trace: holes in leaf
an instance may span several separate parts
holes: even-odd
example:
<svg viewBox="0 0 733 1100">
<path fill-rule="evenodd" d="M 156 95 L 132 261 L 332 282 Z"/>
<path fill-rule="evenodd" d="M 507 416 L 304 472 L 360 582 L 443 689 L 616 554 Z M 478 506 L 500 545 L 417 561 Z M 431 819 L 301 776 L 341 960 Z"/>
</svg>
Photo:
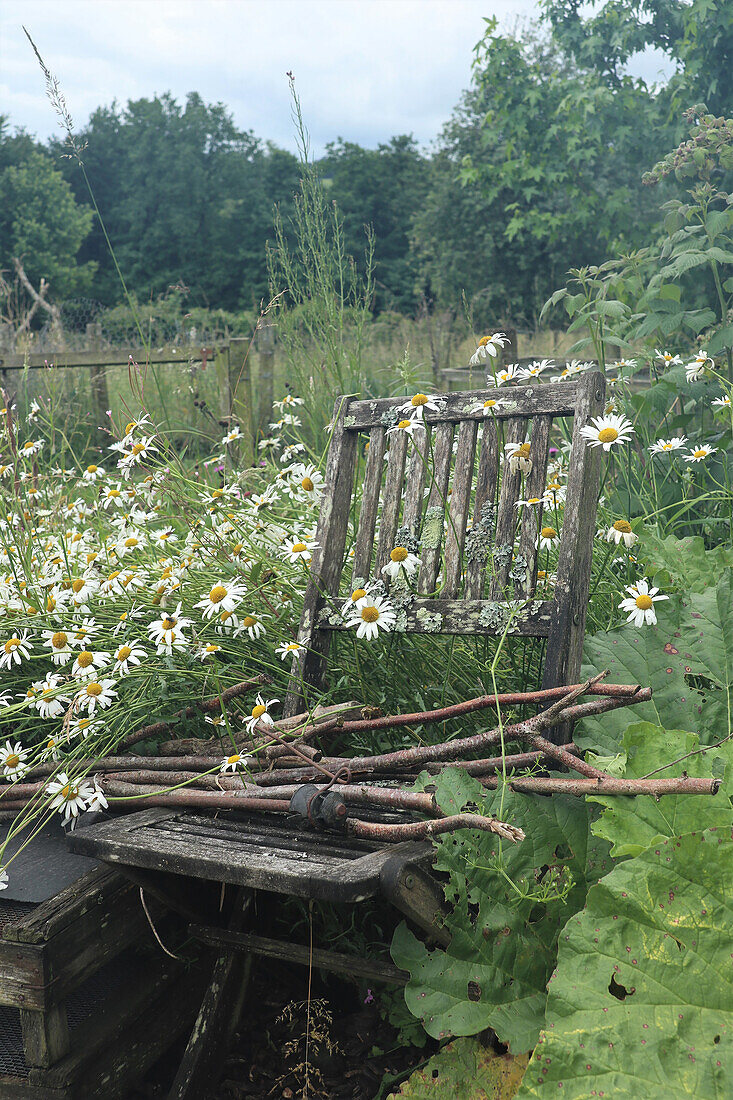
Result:
<svg viewBox="0 0 733 1100">
<path fill-rule="evenodd" d="M 615 973 L 613 973 L 608 988 L 609 992 L 620 1001 L 624 1001 L 627 996 L 632 996 L 635 992 L 635 986 L 628 990 L 621 984 L 616 981 Z"/>
<path fill-rule="evenodd" d="M 713 1042 L 715 1044 L 719 1044 L 721 1039 L 721 1037 L 719 1034 L 714 1037 Z"/>
<path fill-rule="evenodd" d="M 481 987 L 477 982 L 470 980 L 467 987 L 467 992 L 468 1000 L 474 1003 L 480 1001 L 481 995 Z"/>
</svg>

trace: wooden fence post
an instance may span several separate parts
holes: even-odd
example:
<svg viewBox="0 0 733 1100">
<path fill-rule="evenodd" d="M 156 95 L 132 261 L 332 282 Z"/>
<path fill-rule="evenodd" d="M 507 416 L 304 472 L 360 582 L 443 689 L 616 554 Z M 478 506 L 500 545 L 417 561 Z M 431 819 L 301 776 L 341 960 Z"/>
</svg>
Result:
<svg viewBox="0 0 733 1100">
<path fill-rule="evenodd" d="M 91 364 L 90 369 L 90 376 L 92 396 L 92 410 L 96 420 L 96 436 L 101 441 L 107 442 L 107 435 L 104 429 L 108 422 L 107 411 L 110 407 L 107 377 L 105 369 L 101 364 Z M 102 327 L 100 322 L 87 323 L 86 330 L 88 350 L 102 351 Z"/>
<path fill-rule="evenodd" d="M 518 341 L 517 330 L 512 327 L 505 327 L 502 330 L 509 339 L 509 343 L 503 347 L 501 355 L 502 367 L 506 367 L 517 362 L 519 358 L 518 351 Z"/>
<path fill-rule="evenodd" d="M 267 428 L 272 416 L 274 388 L 275 338 L 275 327 L 265 321 L 257 331 L 256 340 L 256 345 L 258 353 L 258 393 L 256 426 L 258 437 L 261 432 L 268 435 Z"/>
</svg>

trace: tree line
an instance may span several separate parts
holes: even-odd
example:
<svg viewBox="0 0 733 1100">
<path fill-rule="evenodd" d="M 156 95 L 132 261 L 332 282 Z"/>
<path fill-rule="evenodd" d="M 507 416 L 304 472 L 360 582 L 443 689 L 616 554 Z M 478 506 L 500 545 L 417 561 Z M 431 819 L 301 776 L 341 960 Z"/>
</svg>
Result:
<svg viewBox="0 0 733 1100">
<path fill-rule="evenodd" d="M 467 309 L 478 327 L 504 318 L 531 325 L 569 268 L 600 262 L 613 252 L 633 250 L 652 237 L 659 220 L 660 195 L 642 184 L 642 176 L 680 137 L 682 109 L 703 101 L 717 115 L 733 107 L 733 5 L 727 0 L 611 0 L 590 14 L 580 0 L 543 0 L 541 21 L 501 34 L 491 18 L 476 49 L 469 85 L 433 146 L 422 150 L 411 135 L 399 135 L 371 150 L 339 138 L 317 162 L 325 190 L 341 212 L 347 248 L 358 265 L 365 249 L 365 225 L 373 228 L 375 271 L 374 309 L 414 313 L 423 304 L 449 310 Z M 273 208 L 278 207 L 287 233 L 301 171 L 297 157 L 235 124 L 225 104 L 208 104 L 194 91 L 181 104 L 168 94 L 97 109 L 79 136 L 86 171 L 129 290 L 140 300 L 155 300 L 177 287 L 190 305 L 236 311 L 257 309 L 268 297 L 267 246 L 273 235 Z M 0 269 L 10 270 L 13 256 L 20 256 L 30 280 L 47 279 L 56 300 L 87 296 L 111 306 L 121 298 L 119 277 L 80 170 L 60 139 L 40 142 L 0 118 Z M 674 75 L 661 86 L 627 75 L 628 59 L 649 46 L 660 50 L 676 64 Z"/>
</svg>

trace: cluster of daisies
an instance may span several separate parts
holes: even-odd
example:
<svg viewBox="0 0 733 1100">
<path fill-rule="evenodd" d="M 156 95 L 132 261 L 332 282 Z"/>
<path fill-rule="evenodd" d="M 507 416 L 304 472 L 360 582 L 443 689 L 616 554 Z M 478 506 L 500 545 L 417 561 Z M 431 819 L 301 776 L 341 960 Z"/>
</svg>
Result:
<svg viewBox="0 0 733 1100">
<path fill-rule="evenodd" d="M 44 804 L 72 823 L 81 811 L 103 808 L 103 794 L 92 780 L 74 774 L 75 759 L 111 751 L 120 739 L 165 707 L 161 684 L 172 685 L 179 698 L 212 696 L 256 670 L 281 667 L 303 649 L 295 640 L 300 604 L 317 542 L 315 535 L 324 479 L 294 435 L 299 398 L 286 397 L 267 443 L 273 459 L 263 469 L 238 471 L 229 456 L 242 434 L 236 427 L 225 434 L 217 455 L 203 464 L 205 476 L 183 469 L 145 417 L 127 425 L 104 457 L 72 471 L 53 464 L 49 440 L 17 441 L 17 420 L 6 415 L 0 425 L 0 495 L 0 778 L 15 784 L 40 762 L 55 761 Z M 228 737 L 237 722 L 249 729 L 271 725 L 270 709 L 278 700 L 257 698 L 205 719 Z M 247 763 L 236 752 L 221 761 L 223 771 Z M 41 407 L 36 405 L 28 418 L 35 427 Z"/>
</svg>

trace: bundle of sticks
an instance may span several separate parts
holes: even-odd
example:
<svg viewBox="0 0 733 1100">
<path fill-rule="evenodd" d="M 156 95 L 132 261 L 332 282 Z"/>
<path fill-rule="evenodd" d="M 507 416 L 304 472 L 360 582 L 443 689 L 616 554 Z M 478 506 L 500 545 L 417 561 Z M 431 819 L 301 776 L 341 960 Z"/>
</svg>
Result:
<svg viewBox="0 0 733 1100">
<path fill-rule="evenodd" d="M 634 779 L 617 778 L 585 761 L 572 741 L 559 746 L 544 736 L 549 730 L 651 699 L 651 689 L 633 685 L 606 684 L 605 672 L 582 683 L 531 692 L 485 695 L 427 712 L 381 716 L 355 702 L 326 707 L 256 727 L 250 736 L 236 744 L 172 741 L 162 744 L 160 756 L 118 755 L 74 760 L 74 775 L 93 775 L 114 810 L 138 810 L 146 805 L 292 814 L 297 793 L 307 784 L 306 816 L 314 820 L 311 807 L 329 793 L 333 821 L 355 836 L 382 841 L 416 839 L 464 828 L 486 830 L 515 843 L 525 836 L 516 826 L 474 813 L 444 814 L 430 790 L 406 790 L 420 772 L 436 774 L 448 766 L 464 769 L 490 791 L 506 781 L 514 791 L 535 794 L 661 796 L 669 794 L 716 794 L 721 781 L 710 778 L 652 776 Z M 321 746 L 335 730 L 343 742 L 347 735 L 450 721 L 487 708 L 497 711 L 497 725 L 469 736 L 379 754 L 350 757 L 329 755 L 309 742 L 316 739 Z M 48 776 L 59 768 L 51 762 L 36 766 L 0 797 L 0 809 L 17 811 L 43 799 Z M 217 709 L 261 681 L 260 677 L 229 689 L 222 695 L 179 713 L 170 720 L 147 726 L 128 737 L 121 748 L 173 730 L 179 719 Z M 363 820 L 357 816 L 359 807 L 404 812 L 421 818 L 397 823 Z M 545 706 L 532 716 L 505 725 L 499 718 L 504 707 Z M 519 743 L 524 751 L 496 754 L 510 743 Z M 552 768 L 575 774 L 544 774 Z"/>
</svg>

